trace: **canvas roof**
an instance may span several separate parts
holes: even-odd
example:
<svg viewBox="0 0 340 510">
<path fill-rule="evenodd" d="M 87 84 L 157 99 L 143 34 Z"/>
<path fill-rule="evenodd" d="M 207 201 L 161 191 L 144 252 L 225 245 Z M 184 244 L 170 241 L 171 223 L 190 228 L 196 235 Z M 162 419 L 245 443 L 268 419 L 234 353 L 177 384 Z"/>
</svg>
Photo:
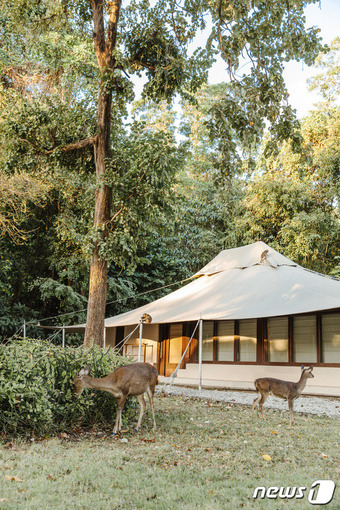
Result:
<svg viewBox="0 0 340 510">
<path fill-rule="evenodd" d="M 288 259 L 261 241 L 238 248 L 223 250 L 209 263 L 194 275 L 195 279 L 180 289 L 144 306 L 105 320 L 105 327 L 125 326 L 137 324 L 144 313 L 151 315 L 153 323 L 168 323 L 194 321 L 200 318 L 204 320 L 222 320 L 245 319 L 289 315 L 340 308 L 340 282 L 336 279 L 310 271 Z M 68 326 L 67 330 L 80 331 L 85 328 L 85 324 L 75 326 Z"/>
</svg>

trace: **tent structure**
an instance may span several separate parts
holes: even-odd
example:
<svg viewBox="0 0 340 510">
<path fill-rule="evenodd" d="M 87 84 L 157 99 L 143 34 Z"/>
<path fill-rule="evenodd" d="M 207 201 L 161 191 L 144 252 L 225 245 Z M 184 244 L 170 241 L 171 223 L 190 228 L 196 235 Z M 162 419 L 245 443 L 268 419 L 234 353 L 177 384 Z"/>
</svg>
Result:
<svg viewBox="0 0 340 510">
<path fill-rule="evenodd" d="M 215 258 L 192 277 L 192 281 L 181 288 L 151 303 L 105 320 L 105 345 L 116 346 L 121 339 L 134 334 L 126 345 L 125 353 L 141 358 L 143 344 L 144 360 L 155 363 L 161 375 L 167 376 L 179 370 L 179 381 L 186 384 L 204 380 L 206 385 L 251 389 L 255 378 L 265 374 L 284 379 L 296 379 L 300 365 L 310 363 L 317 367 L 313 393 L 340 396 L 340 283 L 337 279 L 311 271 L 290 260 L 263 242 L 258 242 L 242 247 L 221 251 Z M 85 324 L 64 327 L 67 332 L 81 332 L 85 330 Z M 142 318 L 145 314 L 152 319 L 152 324 L 143 324 Z M 190 338 L 194 339 L 189 349 Z"/>
<path fill-rule="evenodd" d="M 214 259 L 194 275 L 194 280 L 180 289 L 153 302 L 128 312 L 106 319 L 105 328 L 138 324 L 143 314 L 150 314 L 153 324 L 172 323 L 199 320 L 226 320 L 281 316 L 340 308 L 340 282 L 336 279 L 310 271 L 288 259 L 261 241 L 243 247 L 221 251 Z M 67 327 L 70 332 L 73 328 L 78 331 L 85 329 L 85 324 Z"/>
</svg>

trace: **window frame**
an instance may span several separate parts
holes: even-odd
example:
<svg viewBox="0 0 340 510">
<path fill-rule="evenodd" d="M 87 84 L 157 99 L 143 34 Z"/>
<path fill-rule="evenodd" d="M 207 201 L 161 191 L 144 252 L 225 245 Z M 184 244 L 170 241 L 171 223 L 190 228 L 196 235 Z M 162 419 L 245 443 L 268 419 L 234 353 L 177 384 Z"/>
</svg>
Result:
<svg viewBox="0 0 340 510">
<path fill-rule="evenodd" d="M 322 362 L 322 316 L 336 313 L 340 313 L 340 309 L 331 309 L 333 310 L 321 311 L 277 317 L 288 317 L 288 362 L 272 362 L 268 361 L 268 319 L 276 317 L 261 318 L 257 318 L 257 357 L 256 361 L 240 361 L 239 357 L 240 351 L 240 343 L 239 328 L 240 320 L 233 320 L 234 324 L 234 357 L 233 361 L 221 361 L 217 360 L 218 346 L 218 323 L 223 321 L 214 321 L 213 356 L 213 361 L 201 361 L 205 364 L 219 364 L 262 365 L 285 366 L 300 366 L 303 364 L 324 367 L 340 367 L 340 363 L 326 363 Z M 304 316 L 307 315 L 316 315 L 316 362 L 293 362 L 294 330 L 294 317 Z M 186 361 L 188 363 L 198 363 L 198 350 L 196 347 L 192 352 L 190 356 Z M 198 345 L 198 330 L 195 336 L 195 340 Z"/>
</svg>

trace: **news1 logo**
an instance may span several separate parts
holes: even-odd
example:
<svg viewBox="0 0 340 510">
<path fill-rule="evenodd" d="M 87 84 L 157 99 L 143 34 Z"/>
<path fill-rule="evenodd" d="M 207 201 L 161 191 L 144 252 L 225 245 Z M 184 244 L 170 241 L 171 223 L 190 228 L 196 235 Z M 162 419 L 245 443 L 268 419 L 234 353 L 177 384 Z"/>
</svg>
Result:
<svg viewBox="0 0 340 510">
<path fill-rule="evenodd" d="M 268 488 L 262 487 L 257 487 L 254 492 L 253 496 L 254 500 L 258 498 L 263 499 L 267 498 L 270 499 L 300 499 L 304 498 L 307 487 L 279 487 L 273 486 Z M 331 480 L 317 480 L 312 484 L 308 494 L 308 502 L 313 505 L 325 505 L 331 502 L 333 498 L 335 490 L 335 482 Z"/>
</svg>

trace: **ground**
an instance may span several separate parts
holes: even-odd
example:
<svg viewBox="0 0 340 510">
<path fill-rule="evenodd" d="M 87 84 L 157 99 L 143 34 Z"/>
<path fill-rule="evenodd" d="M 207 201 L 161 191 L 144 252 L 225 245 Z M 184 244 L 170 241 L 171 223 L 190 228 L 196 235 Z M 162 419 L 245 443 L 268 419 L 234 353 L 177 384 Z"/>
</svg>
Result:
<svg viewBox="0 0 340 510">
<path fill-rule="evenodd" d="M 157 430 L 151 431 L 152 422 L 150 409 L 144 417 L 141 432 L 133 432 L 134 423 L 127 424 L 122 435 L 115 438 L 111 435 L 112 429 L 77 430 L 54 438 L 32 438 L 28 441 L 4 438 L 0 450 L 0 506 L 5 509 L 115 509 L 193 509 L 284 508 L 314 508 L 307 500 L 312 483 L 318 480 L 339 480 L 339 419 L 297 414 L 294 427 L 288 427 L 288 411 L 266 410 L 266 421 L 257 416 L 251 421 L 249 406 L 196 400 L 188 397 L 157 395 L 155 399 Z M 254 488 L 259 487 L 306 487 L 303 499 L 253 499 Z M 338 487 L 331 503 L 323 508 L 335 509 L 340 507 L 340 495 Z"/>
</svg>

